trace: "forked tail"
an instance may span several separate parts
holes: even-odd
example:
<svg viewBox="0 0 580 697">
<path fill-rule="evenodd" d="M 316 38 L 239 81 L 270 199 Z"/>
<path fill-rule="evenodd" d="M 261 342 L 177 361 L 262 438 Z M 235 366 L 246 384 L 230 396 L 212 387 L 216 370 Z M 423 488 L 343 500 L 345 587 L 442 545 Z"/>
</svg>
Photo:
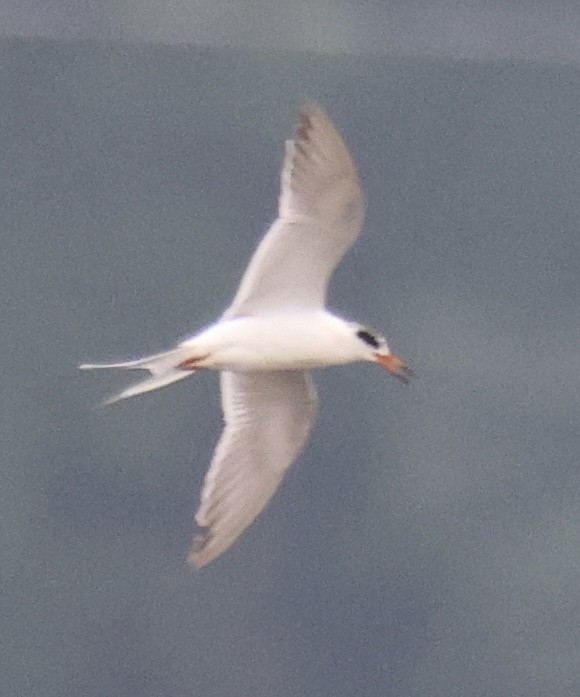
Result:
<svg viewBox="0 0 580 697">
<path fill-rule="evenodd" d="M 192 375 L 194 371 L 180 368 L 180 364 L 188 357 L 188 353 L 181 346 L 173 350 L 131 361 L 105 364 L 83 364 L 78 367 L 82 370 L 108 369 L 147 370 L 152 376 L 130 386 L 103 402 L 103 406 L 112 404 L 122 400 L 156 390 L 188 377 Z"/>
</svg>

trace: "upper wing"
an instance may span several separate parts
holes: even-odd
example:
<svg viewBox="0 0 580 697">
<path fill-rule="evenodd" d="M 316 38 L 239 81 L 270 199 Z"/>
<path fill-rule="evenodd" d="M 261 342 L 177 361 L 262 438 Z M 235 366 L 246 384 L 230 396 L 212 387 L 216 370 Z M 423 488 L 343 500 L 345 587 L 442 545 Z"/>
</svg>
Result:
<svg viewBox="0 0 580 697">
<path fill-rule="evenodd" d="M 260 243 L 245 272 L 236 295 L 225 316 L 231 317 L 249 314 L 265 314 L 283 309 L 310 309 L 324 306 L 328 282 L 333 271 L 360 233 L 364 217 L 365 204 L 355 166 L 341 137 L 322 109 L 315 105 L 306 105 L 301 112 L 295 138 L 286 142 L 286 154 L 281 175 L 281 190 L 279 202 L 279 216 Z"/>
<path fill-rule="evenodd" d="M 225 372 L 221 374 L 222 405 L 225 421 L 225 427 L 204 482 L 196 521 L 204 530 L 196 540 L 188 559 L 194 566 L 203 567 L 224 552 L 254 520 L 265 507 L 280 483 L 286 471 L 303 448 L 314 422 L 318 399 L 310 373 L 299 371 L 241 373 Z"/>
</svg>

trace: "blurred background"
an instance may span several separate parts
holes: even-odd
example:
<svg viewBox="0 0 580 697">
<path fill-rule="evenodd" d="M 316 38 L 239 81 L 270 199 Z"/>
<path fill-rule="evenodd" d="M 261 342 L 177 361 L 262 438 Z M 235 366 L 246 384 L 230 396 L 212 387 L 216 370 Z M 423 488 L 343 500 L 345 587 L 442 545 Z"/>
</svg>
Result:
<svg viewBox="0 0 580 697">
<path fill-rule="evenodd" d="M 580 538 L 578 453 L 580 196 L 580 8 L 573 2 L 335 2 L 126 2 L 0 1 L 0 260 L 2 389 L 0 395 L 0 670 L 6 695 L 153 697 L 198 695 L 428 697 L 577 695 L 580 691 Z M 214 564 L 197 573 L 185 565 L 201 483 L 221 429 L 217 375 L 202 374 L 166 390 L 102 410 L 93 407 L 126 384 L 122 375 L 76 373 L 79 362 L 128 358 L 161 350 L 213 320 L 228 304 L 251 252 L 276 213 L 280 162 L 300 105 L 309 98 L 321 102 L 341 131 L 359 167 L 369 203 L 364 235 L 333 278 L 330 306 L 385 333 L 393 349 L 413 366 L 419 376 L 408 389 L 368 365 L 317 372 L 322 407 L 311 441 L 268 509 L 235 546 Z"/>
</svg>

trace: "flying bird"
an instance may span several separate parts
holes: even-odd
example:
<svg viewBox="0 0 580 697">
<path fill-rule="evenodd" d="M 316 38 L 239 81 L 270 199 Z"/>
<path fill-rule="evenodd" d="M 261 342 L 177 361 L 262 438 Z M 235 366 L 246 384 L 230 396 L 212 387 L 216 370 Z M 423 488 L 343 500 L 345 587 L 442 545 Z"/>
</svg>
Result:
<svg viewBox="0 0 580 697">
<path fill-rule="evenodd" d="M 121 368 L 149 371 L 150 376 L 108 400 L 108 404 L 164 387 L 203 369 L 220 370 L 221 399 L 225 425 L 203 484 L 200 504 L 195 517 L 200 530 L 187 560 L 196 567 L 207 565 L 227 550 L 264 509 L 306 443 L 316 416 L 318 397 L 311 375 L 311 369 L 361 362 L 377 363 L 406 384 L 412 373 L 405 363 L 391 352 L 385 339 L 361 324 L 344 319 L 326 310 L 327 285 L 335 268 L 360 234 L 366 208 L 356 168 L 343 140 L 323 109 L 310 103 L 301 110 L 294 138 L 286 142 L 281 178 L 278 216 L 259 244 L 244 273 L 232 303 L 218 321 L 165 352 L 126 362 L 103 364 L 82 364 L 81 369 Z"/>
</svg>

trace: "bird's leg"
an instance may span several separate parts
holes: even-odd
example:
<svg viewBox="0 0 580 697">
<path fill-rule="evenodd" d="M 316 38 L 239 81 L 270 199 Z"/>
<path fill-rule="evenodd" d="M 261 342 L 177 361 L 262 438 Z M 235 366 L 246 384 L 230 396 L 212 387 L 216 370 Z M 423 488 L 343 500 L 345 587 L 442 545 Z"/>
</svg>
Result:
<svg viewBox="0 0 580 697">
<path fill-rule="evenodd" d="M 200 365 L 200 363 L 206 360 L 209 356 L 209 354 L 201 356 L 196 356 L 189 358 L 177 365 L 177 369 L 192 371 L 198 370 L 204 367 L 203 365 Z"/>
</svg>

